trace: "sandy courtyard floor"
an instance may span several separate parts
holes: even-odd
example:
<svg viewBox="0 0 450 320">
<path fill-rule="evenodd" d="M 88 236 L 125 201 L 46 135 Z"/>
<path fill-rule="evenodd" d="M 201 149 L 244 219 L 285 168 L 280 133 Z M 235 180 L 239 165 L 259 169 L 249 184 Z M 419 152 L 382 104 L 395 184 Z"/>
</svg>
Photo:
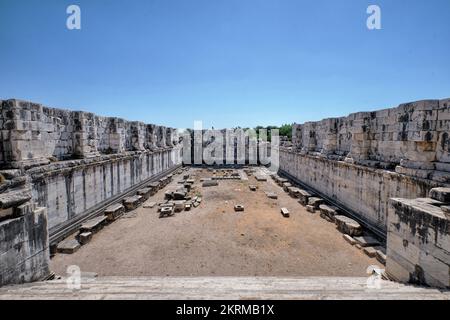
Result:
<svg viewBox="0 0 450 320">
<path fill-rule="evenodd" d="M 134 217 L 122 218 L 107 226 L 93 237 L 92 241 L 71 255 L 58 254 L 51 260 L 51 269 L 60 275 L 65 275 L 67 265 L 78 265 L 82 272 L 94 272 L 102 276 L 365 276 L 368 265 L 380 265 L 376 260 L 368 257 L 360 250 L 347 243 L 336 229 L 334 224 L 320 218 L 319 213 L 311 214 L 278 186 L 268 177 L 267 182 L 257 182 L 253 176 L 249 176 L 247 180 L 234 180 L 220 181 L 218 187 L 201 187 L 200 177 L 210 177 L 212 173 L 204 169 L 190 169 L 189 173 L 196 175 L 195 189 L 202 195 L 203 200 L 200 206 L 189 211 L 178 212 L 172 217 L 160 219 L 156 207 L 151 209 L 141 207 L 134 211 Z M 182 176 L 176 175 L 172 183 L 147 201 L 163 201 L 165 190 L 174 188 Z M 282 206 L 288 208 L 291 214 L 290 218 L 283 218 L 279 211 Z M 266 197 L 264 191 L 271 191 L 278 194 L 278 200 L 273 200 Z M 234 212 L 234 204 L 244 204 L 245 212 Z M 258 191 L 253 192 L 248 189 L 249 184 L 258 185 Z"/>
</svg>

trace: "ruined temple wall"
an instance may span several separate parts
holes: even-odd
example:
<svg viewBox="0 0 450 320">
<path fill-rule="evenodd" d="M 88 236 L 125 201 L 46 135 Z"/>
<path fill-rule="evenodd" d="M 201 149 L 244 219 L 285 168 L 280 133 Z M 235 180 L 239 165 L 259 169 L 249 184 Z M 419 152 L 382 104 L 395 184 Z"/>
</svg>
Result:
<svg viewBox="0 0 450 320">
<path fill-rule="evenodd" d="M 342 156 L 353 162 L 365 165 L 371 162 L 379 162 L 383 166 L 389 166 L 393 168 L 398 165 L 406 169 L 397 168 L 399 173 L 411 175 L 446 183 L 450 182 L 446 177 L 450 171 L 450 99 L 442 100 L 426 100 L 402 104 L 398 107 L 371 112 L 365 112 L 353 113 L 346 117 L 326 119 L 318 122 L 308 122 L 304 124 L 294 124 L 293 129 L 293 140 L 294 148 L 303 153 Z"/>
<path fill-rule="evenodd" d="M 450 99 L 443 100 L 426 100 L 402 104 L 395 108 L 379 110 L 374 112 L 365 112 L 353 113 L 346 117 L 325 119 L 321 121 L 293 125 L 293 148 L 280 150 L 280 169 L 293 176 L 305 184 L 342 204 L 379 229 L 386 231 L 388 204 L 389 198 L 414 198 L 425 197 L 432 187 L 450 185 Z"/>
<path fill-rule="evenodd" d="M 34 208 L 28 203 L 26 210 L 22 204 L 22 211 L 19 216 L 8 219 L 0 222 L 0 286 L 9 284 L 13 284 L 43 280 L 50 273 L 49 266 L 49 240 L 47 228 L 47 218 L 45 208 Z"/>
<path fill-rule="evenodd" d="M 390 200 L 388 219 L 386 272 L 392 278 L 398 281 L 449 289 L 450 283 L 450 189 L 438 188 L 430 190 L 430 198 L 408 199 L 394 198 Z"/>
<path fill-rule="evenodd" d="M 442 185 L 430 180 L 416 178 L 385 170 L 372 168 L 329 159 L 322 157 L 301 154 L 292 150 L 280 149 L 280 169 L 285 172 L 297 178 L 299 181 L 333 199 L 354 212 L 363 220 L 382 231 L 386 232 L 387 216 L 389 199 L 394 197 L 409 198 L 425 197 L 431 188 Z"/>
<path fill-rule="evenodd" d="M 13 168 L 34 166 L 47 164 L 51 161 L 64 160 L 78 158 L 94 157 L 99 155 L 157 148 L 165 148 L 173 145 L 166 143 L 168 136 L 167 132 L 171 133 L 174 129 L 153 125 L 155 137 L 149 135 L 147 128 L 149 126 L 141 122 L 132 122 L 117 118 L 98 116 L 92 113 L 79 111 L 71 111 L 46 107 L 40 104 L 12 99 L 1 101 L 1 111 L 0 126 L 2 134 L 2 155 L 0 159 L 0 164 Z"/>
<path fill-rule="evenodd" d="M 104 203 L 116 195 L 121 194 L 138 184 L 181 164 L 180 147 L 153 152 L 148 151 L 124 153 L 120 155 L 106 156 L 88 161 L 84 160 L 77 160 L 69 161 L 63 165 L 46 165 L 26 171 L 32 178 L 32 189 L 33 199 L 41 206 L 48 208 L 48 225 L 50 229 L 68 221 L 86 214 L 95 207 Z"/>
</svg>

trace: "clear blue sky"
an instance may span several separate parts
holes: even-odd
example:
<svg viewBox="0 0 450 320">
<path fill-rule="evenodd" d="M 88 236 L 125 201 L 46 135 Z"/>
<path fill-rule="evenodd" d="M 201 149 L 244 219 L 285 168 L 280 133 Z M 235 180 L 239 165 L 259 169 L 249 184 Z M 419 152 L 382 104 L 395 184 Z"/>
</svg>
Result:
<svg viewBox="0 0 450 320">
<path fill-rule="evenodd" d="M 395 106 L 399 103 L 421 99 L 450 97 L 450 0 L 344 0 L 340 1 L 330 0 L 148 0 L 142 1 L 90 0 L 76 1 L 0 0 L 0 98 L 18 98 L 36 101 L 50 106 L 85 110 L 104 115 L 180 127 L 192 127 L 194 120 L 203 120 L 207 127 L 253 126 L 317 120 L 327 117 L 345 115 L 351 112 Z M 382 10 L 382 30 L 370 31 L 366 28 L 366 9 L 369 4 L 378 4 Z M 81 7 L 82 30 L 72 32 L 66 28 L 66 7 L 74 3 Z"/>
</svg>

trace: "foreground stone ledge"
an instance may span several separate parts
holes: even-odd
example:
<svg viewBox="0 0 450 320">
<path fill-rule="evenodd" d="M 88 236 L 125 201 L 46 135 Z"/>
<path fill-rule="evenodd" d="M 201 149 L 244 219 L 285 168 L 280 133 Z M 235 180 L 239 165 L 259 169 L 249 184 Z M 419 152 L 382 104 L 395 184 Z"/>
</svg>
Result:
<svg viewBox="0 0 450 320">
<path fill-rule="evenodd" d="M 450 289 L 450 219 L 440 207 L 442 202 L 431 199 L 397 199 L 390 200 L 387 245 L 386 271 L 390 276 L 399 281 Z"/>
</svg>

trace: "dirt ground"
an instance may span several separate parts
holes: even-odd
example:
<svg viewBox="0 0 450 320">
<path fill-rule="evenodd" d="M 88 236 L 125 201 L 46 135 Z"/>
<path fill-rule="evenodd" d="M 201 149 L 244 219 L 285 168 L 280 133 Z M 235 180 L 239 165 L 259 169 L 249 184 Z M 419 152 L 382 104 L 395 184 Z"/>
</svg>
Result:
<svg viewBox="0 0 450 320">
<path fill-rule="evenodd" d="M 253 176 L 249 176 L 248 180 L 221 180 L 218 187 L 201 187 L 200 177 L 211 177 L 211 171 L 191 168 L 189 172 L 196 175 L 195 189 L 202 195 L 203 200 L 200 206 L 191 210 L 177 213 L 172 217 L 160 219 L 156 207 L 151 209 L 140 207 L 129 218 L 122 218 L 107 226 L 93 237 L 92 241 L 73 254 L 58 254 L 51 260 L 51 269 L 60 275 L 64 275 L 68 265 L 78 265 L 82 272 L 94 272 L 101 276 L 287 276 L 365 276 L 367 267 L 372 264 L 380 265 L 376 260 L 368 257 L 360 250 L 347 243 L 336 229 L 334 224 L 321 219 L 318 213 L 310 213 L 286 193 L 268 177 L 267 182 L 257 182 Z M 182 176 L 176 175 L 172 183 L 147 201 L 163 201 L 165 190 L 176 187 Z M 290 218 L 284 218 L 280 213 L 280 207 L 287 207 L 291 213 Z M 272 191 L 278 194 L 278 200 L 273 200 L 266 197 L 264 191 Z M 245 212 L 234 212 L 234 204 L 244 204 Z M 249 184 L 258 185 L 258 190 L 254 193 L 247 188 Z"/>
</svg>

